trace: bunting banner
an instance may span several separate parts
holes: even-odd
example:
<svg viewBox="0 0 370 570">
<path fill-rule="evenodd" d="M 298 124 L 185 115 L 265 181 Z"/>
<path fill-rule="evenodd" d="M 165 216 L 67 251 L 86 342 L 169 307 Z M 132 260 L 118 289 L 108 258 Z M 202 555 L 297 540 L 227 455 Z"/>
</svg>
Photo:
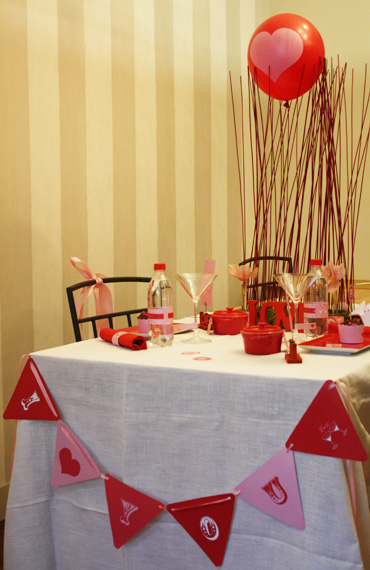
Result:
<svg viewBox="0 0 370 570">
<path fill-rule="evenodd" d="M 293 452 L 283 448 L 265 463 L 244 480 L 235 488 L 235 492 L 243 500 L 290 525 L 295 527 L 301 530 L 305 529 L 305 522 L 302 507 Z"/>
<path fill-rule="evenodd" d="M 335 382 L 328 380 L 323 385 L 293 431 L 286 443 L 287 448 L 307 453 L 358 461 L 367 461 L 367 455 L 354 427 L 337 389 Z"/>
<path fill-rule="evenodd" d="M 28 357 L 13 394 L 3 415 L 4 419 L 27 420 L 58 421 L 60 416 L 56 406 L 43 378 L 34 361 L 31 357 Z"/>
<path fill-rule="evenodd" d="M 205 497 L 176 503 L 168 504 L 167 509 L 173 517 L 177 520 L 211 560 L 215 566 L 221 566 L 223 561 L 228 540 L 233 515 L 235 499 L 235 493 Z"/>
<path fill-rule="evenodd" d="M 165 506 L 161 503 L 147 495 L 142 493 L 107 474 L 103 476 L 105 483 L 105 487 L 114 546 L 118 549 L 122 546 L 164 510 Z"/>
<path fill-rule="evenodd" d="M 77 437 L 61 419 L 57 408 L 41 374 L 32 358 L 28 357 L 13 394 L 4 413 L 4 419 L 22 419 L 52 421 L 57 422 L 54 462 L 51 485 L 55 487 L 81 482 L 101 477 L 105 482 L 105 489 L 114 547 L 120 548 L 156 517 L 166 508 L 205 553 L 215 566 L 221 566 L 224 559 L 232 523 L 236 495 L 253 506 L 298 529 L 304 530 L 305 524 L 294 457 L 294 451 L 358 461 L 366 461 L 367 454 L 359 438 L 337 388 L 337 384 L 330 380 L 324 383 L 286 442 L 286 446 L 241 482 L 232 493 L 205 497 L 169 504 L 165 507 L 162 503 L 109 475 L 102 474 L 93 459 Z M 356 521 L 355 489 L 352 483 L 350 490 L 354 516 Z M 347 399 L 350 406 L 350 397 L 347 389 Z"/>
<path fill-rule="evenodd" d="M 57 431 L 55 451 L 54 464 L 51 482 L 52 486 L 56 487 L 80 482 L 97 478 L 101 475 L 100 471 L 88 452 L 77 438 L 61 419 L 57 424 Z"/>
</svg>

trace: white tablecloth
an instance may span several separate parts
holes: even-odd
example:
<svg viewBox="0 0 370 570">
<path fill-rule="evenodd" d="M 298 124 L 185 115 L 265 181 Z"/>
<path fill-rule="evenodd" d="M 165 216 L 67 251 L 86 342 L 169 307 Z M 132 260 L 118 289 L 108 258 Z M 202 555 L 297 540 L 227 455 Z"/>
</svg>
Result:
<svg viewBox="0 0 370 570">
<path fill-rule="evenodd" d="M 303 353 L 303 365 L 287 365 L 282 353 L 266 357 L 245 355 L 241 337 L 213 336 L 211 344 L 194 347 L 179 342 L 185 337 L 179 334 L 173 347 L 134 352 L 96 339 L 42 351 L 32 355 L 54 399 L 63 420 L 87 448 L 103 473 L 108 473 L 165 504 L 199 497 L 232 492 L 237 485 L 280 450 L 325 380 L 343 379 L 349 387 L 355 411 L 354 423 L 370 455 L 370 351 L 352 356 Z M 204 570 L 214 568 L 213 564 L 179 524 L 165 511 L 118 551 L 113 545 L 103 480 L 99 479 L 57 488 L 50 485 L 53 466 L 56 429 L 56 422 L 19 421 L 12 478 L 6 515 L 5 538 L 5 570 Z M 370 532 L 366 478 L 370 482 L 369 464 L 354 462 L 358 512 L 358 536 L 352 513 L 348 483 L 348 461 L 301 453 L 294 453 L 306 527 L 299 531 L 238 498 L 223 566 L 224 570 L 339 570 L 370 569 Z M 194 350 L 211 360 L 194 360 L 195 355 L 183 353 Z"/>
</svg>

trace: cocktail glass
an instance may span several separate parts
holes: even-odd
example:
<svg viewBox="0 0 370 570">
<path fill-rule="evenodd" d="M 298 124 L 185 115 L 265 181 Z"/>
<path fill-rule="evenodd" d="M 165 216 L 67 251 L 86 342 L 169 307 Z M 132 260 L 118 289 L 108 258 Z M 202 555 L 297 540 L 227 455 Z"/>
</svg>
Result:
<svg viewBox="0 0 370 570">
<path fill-rule="evenodd" d="M 299 302 L 303 297 L 309 287 L 314 283 L 317 278 L 317 275 L 292 273 L 284 273 L 280 274 L 275 274 L 274 277 L 286 293 L 288 302 L 289 303 L 289 298 L 294 302 L 294 318 L 290 319 L 292 330 L 292 339 L 296 341 L 297 335 L 295 327 L 298 321 L 298 306 Z M 289 304 L 288 305 L 288 309 L 290 312 Z"/>
<path fill-rule="evenodd" d="M 197 325 L 198 309 L 198 304 L 201 297 L 213 282 L 217 276 L 217 274 L 207 273 L 182 273 L 176 275 L 176 277 L 184 289 L 192 299 L 194 307 L 194 320 Z M 182 342 L 192 344 L 198 344 L 211 342 L 211 340 L 200 335 L 199 334 L 198 328 L 194 328 L 192 338 L 183 340 Z"/>
</svg>

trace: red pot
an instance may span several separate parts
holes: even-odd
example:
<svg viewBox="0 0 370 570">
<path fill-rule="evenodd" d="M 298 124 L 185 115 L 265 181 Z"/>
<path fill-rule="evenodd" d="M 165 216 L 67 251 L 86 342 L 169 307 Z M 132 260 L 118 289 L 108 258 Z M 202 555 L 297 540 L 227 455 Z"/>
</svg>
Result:
<svg viewBox="0 0 370 570">
<path fill-rule="evenodd" d="M 234 335 L 239 334 L 246 325 L 248 321 L 248 315 L 246 312 L 235 310 L 231 307 L 229 307 L 225 310 L 215 311 L 212 316 L 213 325 L 213 329 L 215 334 L 226 335 Z"/>
<path fill-rule="evenodd" d="M 255 354 L 264 355 L 277 353 L 281 351 L 281 344 L 283 335 L 283 331 L 280 327 L 267 324 L 261 321 L 258 325 L 246 327 L 241 331 L 243 337 L 245 352 L 251 354 Z"/>
</svg>

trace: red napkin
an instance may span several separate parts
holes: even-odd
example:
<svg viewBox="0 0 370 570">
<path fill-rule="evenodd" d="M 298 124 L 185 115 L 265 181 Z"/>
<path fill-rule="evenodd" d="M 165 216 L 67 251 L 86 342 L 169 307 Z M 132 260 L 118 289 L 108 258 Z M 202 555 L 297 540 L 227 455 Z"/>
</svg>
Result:
<svg viewBox="0 0 370 570">
<path fill-rule="evenodd" d="M 108 328 L 103 328 L 100 332 L 100 337 L 104 340 L 112 343 L 117 346 L 121 346 L 137 350 L 147 349 L 146 339 L 140 335 L 136 335 L 132 333 L 126 332 L 122 329 L 117 330 Z"/>
</svg>

